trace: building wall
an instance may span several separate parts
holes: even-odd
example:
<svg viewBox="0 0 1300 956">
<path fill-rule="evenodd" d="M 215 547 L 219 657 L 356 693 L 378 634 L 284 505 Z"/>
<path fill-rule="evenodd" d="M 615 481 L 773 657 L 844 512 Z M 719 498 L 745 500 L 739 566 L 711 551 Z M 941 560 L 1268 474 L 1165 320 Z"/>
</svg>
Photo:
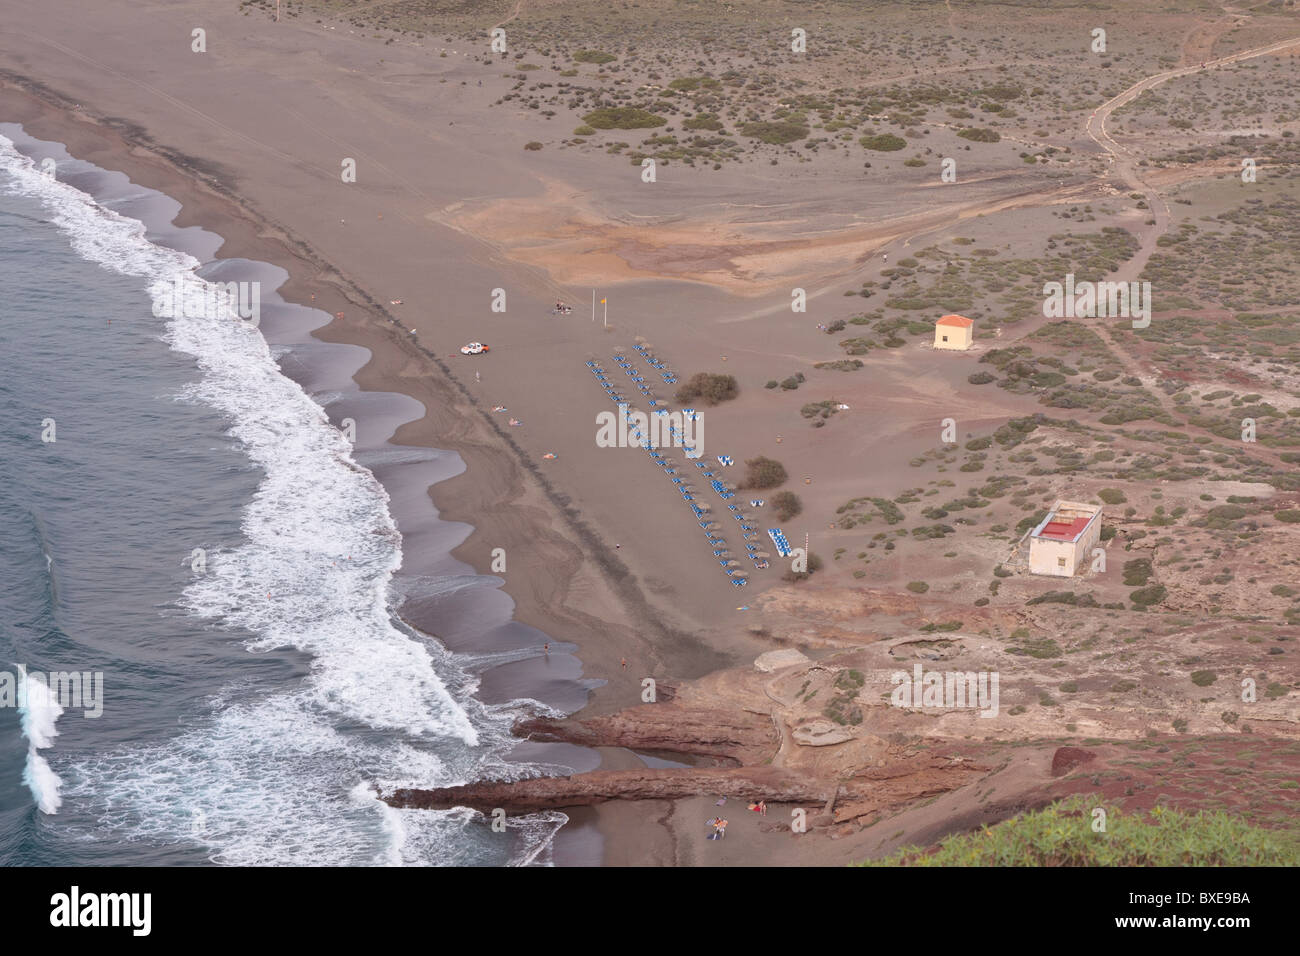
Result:
<svg viewBox="0 0 1300 956">
<path fill-rule="evenodd" d="M 1090 526 L 1077 544 L 1078 555 L 1077 562 L 1087 568 L 1091 567 L 1093 549 L 1099 545 L 1102 522 L 1100 516 Z"/>
<path fill-rule="evenodd" d="M 946 326 L 936 325 L 934 348 L 940 349 L 956 349 L 963 350 L 969 348 L 973 341 L 973 326 L 964 328 L 955 326 Z M 948 342 L 942 341 L 946 335 Z"/>
<path fill-rule="evenodd" d="M 1076 546 L 1070 543 L 1041 538 L 1032 538 L 1030 542 L 1029 569 L 1031 573 L 1036 574 L 1068 577 L 1073 575 L 1078 562 Z M 1064 567 L 1059 563 L 1061 558 L 1065 560 Z"/>
</svg>

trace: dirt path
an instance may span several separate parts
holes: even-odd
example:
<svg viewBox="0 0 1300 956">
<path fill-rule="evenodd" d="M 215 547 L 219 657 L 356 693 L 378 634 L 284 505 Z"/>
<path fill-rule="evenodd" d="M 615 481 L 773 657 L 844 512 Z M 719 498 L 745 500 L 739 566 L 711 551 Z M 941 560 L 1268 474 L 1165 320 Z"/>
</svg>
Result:
<svg viewBox="0 0 1300 956">
<path fill-rule="evenodd" d="M 505 19 L 494 25 L 492 29 L 501 27 L 515 19 L 519 16 L 522 11 L 524 4 L 524 0 L 516 0 L 510 12 Z"/>
<path fill-rule="evenodd" d="M 1122 282 L 1136 281 L 1157 248 L 1159 240 L 1168 230 L 1173 215 L 1162 195 L 1141 176 L 1138 165 L 1139 158 L 1113 138 L 1106 129 L 1106 123 L 1114 111 L 1132 102 L 1143 93 L 1172 79 L 1300 46 L 1300 36 L 1247 50 L 1200 65 L 1180 67 L 1146 77 L 1100 106 L 1087 121 L 1085 131 L 1104 150 L 1111 165 L 1110 176 L 1118 187 L 1142 194 L 1154 220 L 1141 236 L 1139 250 L 1118 269 L 1111 281 Z M 1146 381 L 1150 374 L 1136 355 L 1123 346 L 1113 321 L 1096 317 L 1078 319 L 1111 344 L 1113 352 L 1127 374 Z M 1168 412 L 1164 395 L 1156 389 L 1152 393 L 1163 412 Z M 1260 451 L 1276 465 L 1279 461 L 1276 454 L 1252 445 L 1252 450 Z M 1203 428 L 1195 430 L 1209 435 Z"/>
</svg>

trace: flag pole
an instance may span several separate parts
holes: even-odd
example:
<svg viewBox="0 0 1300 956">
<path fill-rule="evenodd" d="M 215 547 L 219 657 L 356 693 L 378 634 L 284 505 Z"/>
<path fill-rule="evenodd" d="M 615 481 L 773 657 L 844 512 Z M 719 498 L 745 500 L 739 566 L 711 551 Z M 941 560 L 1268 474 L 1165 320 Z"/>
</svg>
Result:
<svg viewBox="0 0 1300 956">
<path fill-rule="evenodd" d="M 608 311 L 607 300 L 601 300 L 604 307 L 603 311 L 604 321 L 604 327 L 608 328 Z"/>
<path fill-rule="evenodd" d="M 595 299 L 597 290 L 593 289 L 592 302 L 592 318 L 593 324 L 595 317 L 595 307 L 596 303 Z"/>
</svg>

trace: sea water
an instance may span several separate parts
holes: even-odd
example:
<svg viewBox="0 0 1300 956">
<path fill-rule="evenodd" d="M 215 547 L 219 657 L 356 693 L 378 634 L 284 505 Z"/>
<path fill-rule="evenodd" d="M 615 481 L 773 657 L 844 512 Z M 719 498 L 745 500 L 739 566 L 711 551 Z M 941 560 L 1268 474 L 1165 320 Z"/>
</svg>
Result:
<svg viewBox="0 0 1300 956">
<path fill-rule="evenodd" d="M 381 789 L 527 776 L 540 768 L 508 759 L 510 722 L 522 712 L 548 712 L 534 700 L 485 705 L 473 696 L 481 667 L 397 618 L 394 580 L 404 554 L 386 490 L 312 396 L 280 370 L 289 356 L 274 351 L 257 325 L 236 317 L 157 317 L 152 300 L 180 276 L 213 270 L 191 254 L 156 242 L 136 214 L 159 196 L 0 124 L 0 582 L 0 670 L 22 681 L 53 670 L 103 674 L 102 714 L 94 718 L 30 684 L 22 707 L 0 705 L 0 865 L 199 864 L 501 864 L 546 861 L 561 813 L 517 819 L 500 835 L 469 811 L 397 811 L 376 798 Z M 62 153 L 52 177 L 32 158 L 37 146 Z"/>
</svg>

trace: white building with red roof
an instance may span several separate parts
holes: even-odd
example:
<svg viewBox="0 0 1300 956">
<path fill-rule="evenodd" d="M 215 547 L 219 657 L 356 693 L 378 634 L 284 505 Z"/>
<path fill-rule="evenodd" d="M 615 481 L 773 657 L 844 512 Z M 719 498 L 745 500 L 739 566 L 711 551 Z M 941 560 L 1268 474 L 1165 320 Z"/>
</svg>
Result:
<svg viewBox="0 0 1300 956">
<path fill-rule="evenodd" d="M 973 320 L 960 315 L 948 314 L 936 321 L 934 348 L 939 349 L 963 350 L 971 348 L 973 342 Z"/>
<path fill-rule="evenodd" d="M 1102 521 L 1102 507 L 1079 502 L 1057 501 L 1046 517 L 1030 534 L 1029 569 L 1031 573 L 1058 576 L 1073 576 L 1084 561 L 1090 558 L 1092 549 L 1099 544 Z"/>
</svg>

